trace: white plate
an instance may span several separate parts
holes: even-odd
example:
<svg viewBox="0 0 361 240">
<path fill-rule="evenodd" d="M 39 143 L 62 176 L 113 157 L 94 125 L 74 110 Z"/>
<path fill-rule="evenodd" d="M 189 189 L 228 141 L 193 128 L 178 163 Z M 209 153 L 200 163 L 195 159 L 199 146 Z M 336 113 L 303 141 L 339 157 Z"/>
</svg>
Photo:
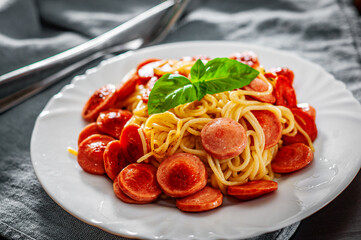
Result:
<svg viewBox="0 0 361 240">
<path fill-rule="evenodd" d="M 53 200 L 71 214 L 85 222 L 117 235 L 140 238 L 179 239 L 191 239 L 245 238 L 280 229 L 305 218 L 322 208 L 344 190 L 359 171 L 361 164 L 361 108 L 359 103 L 345 87 L 342 83 L 337 81 L 320 67 L 308 61 L 287 53 L 263 47 L 232 42 L 183 42 L 152 47 L 110 59 L 96 68 L 88 70 L 85 75 L 77 77 L 59 93 L 52 98 L 36 121 L 31 142 L 31 157 L 36 174 L 43 187 Z M 113 192 L 111 181 L 105 177 L 87 174 L 78 165 L 75 157 L 67 152 L 67 147 L 77 148 L 77 136 L 86 123 L 81 119 L 81 110 L 88 97 L 98 88 L 108 83 L 119 84 L 123 76 L 141 61 L 150 58 L 178 58 L 185 56 L 204 55 L 214 57 L 227 57 L 235 51 L 252 50 L 257 54 L 262 65 L 268 67 L 287 66 L 295 72 L 294 86 L 296 90 L 299 102 L 308 102 L 317 109 L 318 137 L 314 144 L 316 150 L 313 163 L 306 168 L 298 172 L 282 177 L 278 180 L 279 188 L 276 193 L 248 202 L 236 202 L 226 201 L 222 207 L 208 212 L 193 214 L 181 212 L 173 206 L 160 201 L 152 204 L 138 205 L 125 204 L 116 198 Z"/>
</svg>

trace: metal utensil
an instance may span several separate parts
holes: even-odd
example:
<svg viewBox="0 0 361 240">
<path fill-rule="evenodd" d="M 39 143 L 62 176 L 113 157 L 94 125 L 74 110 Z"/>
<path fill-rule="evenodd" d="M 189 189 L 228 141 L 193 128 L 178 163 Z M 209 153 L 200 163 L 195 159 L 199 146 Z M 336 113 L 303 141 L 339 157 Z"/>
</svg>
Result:
<svg viewBox="0 0 361 240">
<path fill-rule="evenodd" d="M 96 52 L 78 61 L 48 77 L 27 87 L 1 99 L 0 100 L 0 114 L 30 97 L 36 94 L 80 68 L 93 61 L 108 55 L 126 51 L 138 49 L 141 47 L 152 45 L 162 41 L 174 24 L 179 18 L 186 7 L 189 4 L 190 0 L 185 0 L 183 1 L 178 1 L 168 13 L 164 16 L 162 18 L 155 31 L 146 35 L 142 38 L 138 38 L 130 41 L 124 44 L 109 47 L 101 51 Z M 43 68 L 36 68 L 36 72 Z"/>
<path fill-rule="evenodd" d="M 169 11 L 177 11 L 184 1 L 180 0 L 168 0 L 150 9 L 130 20 L 107 32 L 93 39 L 75 47 L 53 56 L 5 74 L 0 77 L 0 86 L 10 82 L 16 81 L 28 75 L 38 73 L 38 72 L 60 64 L 65 64 L 69 62 L 73 62 L 94 53 L 111 47 L 120 44 L 139 38 L 145 38 L 145 36 L 151 36 L 158 27 L 157 23 L 163 18 L 165 13 Z"/>
</svg>

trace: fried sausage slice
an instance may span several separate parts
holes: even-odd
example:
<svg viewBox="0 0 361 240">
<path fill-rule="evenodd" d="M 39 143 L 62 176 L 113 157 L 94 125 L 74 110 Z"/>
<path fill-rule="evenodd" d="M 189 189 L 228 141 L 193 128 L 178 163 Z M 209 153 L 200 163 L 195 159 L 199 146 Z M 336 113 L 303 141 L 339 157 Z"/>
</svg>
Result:
<svg viewBox="0 0 361 240">
<path fill-rule="evenodd" d="M 232 59 L 233 59 L 245 64 L 246 64 L 254 68 L 259 66 L 260 65 L 259 62 L 257 55 L 253 52 L 249 51 L 243 51 L 245 52 L 235 53 L 229 58 Z"/>
<path fill-rule="evenodd" d="M 154 78 L 154 68 L 159 66 L 163 61 L 162 61 L 159 59 L 154 58 L 150 58 L 142 62 L 137 66 L 136 73 L 138 76 L 139 77 L 138 84 L 146 84 L 153 76 Z"/>
<path fill-rule="evenodd" d="M 249 91 L 264 92 L 268 90 L 268 85 L 262 80 L 258 78 L 253 79 L 250 84 L 243 87 L 243 89 Z M 263 95 L 254 95 L 250 96 L 250 97 L 265 103 L 270 103 L 272 104 L 276 102 L 276 98 L 273 93 L 269 93 L 271 94 Z"/>
<path fill-rule="evenodd" d="M 144 152 L 142 143 L 141 138 L 138 131 L 140 128 L 138 125 L 134 124 L 129 124 L 124 128 L 120 137 L 120 143 L 122 151 L 125 157 L 129 163 L 135 163 L 138 159 L 144 155 Z M 149 148 L 147 138 L 146 140 L 147 147 L 149 151 Z M 143 129 L 140 131 L 143 131 L 143 135 L 145 136 Z"/>
<path fill-rule="evenodd" d="M 245 201 L 254 199 L 266 194 L 277 190 L 278 186 L 277 182 L 265 180 L 254 180 L 256 181 L 251 181 L 246 183 L 242 185 L 230 186 L 227 189 L 227 193 L 241 200 Z"/>
<path fill-rule="evenodd" d="M 111 84 L 108 84 L 96 90 L 93 94 L 88 100 L 83 108 L 82 113 L 82 115 L 83 119 L 89 122 L 94 122 L 97 118 L 100 112 L 107 110 L 112 107 L 117 99 L 115 86 Z"/>
<path fill-rule="evenodd" d="M 257 111 L 252 111 L 252 112 L 257 119 L 262 128 L 263 131 L 265 136 L 265 149 L 268 149 L 274 146 L 278 143 L 282 136 L 282 125 L 280 121 L 274 113 L 270 111 L 264 110 L 255 110 Z"/>
<path fill-rule="evenodd" d="M 294 89 L 291 84 L 286 77 L 280 75 L 276 77 L 276 82 L 274 90 L 274 93 L 276 97 L 276 105 L 279 105 L 284 106 L 289 108 L 296 107 L 297 103 L 297 100 L 296 93 Z"/>
<path fill-rule="evenodd" d="M 128 196 L 133 199 L 137 201 L 144 202 L 150 202 L 155 201 L 162 192 L 157 182 L 156 175 L 157 169 L 153 166 L 149 164 L 139 163 L 131 163 L 121 171 L 118 176 L 119 186 L 122 191 Z"/>
<path fill-rule="evenodd" d="M 98 117 L 96 122 L 100 131 L 101 131 L 115 138 L 119 139 L 120 136 L 123 129 L 125 125 L 132 116 L 132 113 L 126 110 L 116 109 L 111 109 L 113 110 L 109 110 L 101 112 Z"/>
<path fill-rule="evenodd" d="M 202 161 L 196 156 L 192 154 L 186 153 L 176 153 L 163 161 L 158 168 L 157 173 L 157 178 L 158 182 L 164 193 L 172 197 L 178 198 L 187 196 L 192 194 L 202 189 L 206 185 L 207 181 L 207 174 L 206 169 Z"/>
<path fill-rule="evenodd" d="M 120 189 L 118 180 L 119 179 L 115 178 L 113 184 L 113 190 L 117 198 L 126 203 L 135 204 L 144 204 L 149 202 L 145 202 L 137 201 L 133 199 L 128 196 Z"/>
<path fill-rule="evenodd" d="M 191 195 L 184 198 L 178 199 L 176 201 L 176 205 L 181 211 L 190 212 L 201 212 L 210 210 L 218 207 L 222 204 L 223 200 L 223 195 L 220 190 L 210 187 L 206 186 L 201 190 Z"/>
<path fill-rule="evenodd" d="M 117 176 L 121 170 L 129 164 L 122 153 L 119 140 L 116 140 L 109 142 L 105 150 L 103 155 L 105 171 L 109 178 L 114 181 Z"/>
<path fill-rule="evenodd" d="M 80 133 L 78 137 L 78 147 L 82 141 L 88 137 L 94 134 L 103 134 L 100 130 L 95 122 L 93 122 L 84 127 Z"/>
<path fill-rule="evenodd" d="M 299 108 L 292 108 L 291 110 L 294 116 L 296 121 L 299 125 L 309 136 L 312 142 L 317 138 L 318 132 L 317 127 L 315 121 L 312 116 L 308 113 L 304 112 L 304 110 Z M 294 136 L 289 136 L 285 135 L 282 137 L 284 145 L 288 145 L 296 143 L 303 143 L 307 145 L 308 143 L 307 139 L 306 138 L 301 132 L 296 132 L 298 133 Z"/>
<path fill-rule="evenodd" d="M 78 152 L 77 159 L 79 164 L 83 169 L 85 171 L 92 174 L 96 174 L 101 175 L 105 173 L 105 171 L 103 159 L 103 155 L 106 147 L 108 143 L 114 140 L 112 137 L 105 135 L 98 134 L 94 134 L 83 140 L 80 144 L 78 148 Z"/>
<path fill-rule="evenodd" d="M 210 155 L 220 160 L 234 157 L 238 155 L 243 151 L 247 144 L 246 132 L 244 128 L 241 124 L 234 120 L 227 118 L 216 118 L 209 122 L 205 125 L 201 132 L 201 139 L 203 147 Z"/>
<path fill-rule="evenodd" d="M 288 173 L 296 171 L 301 169 L 307 166 L 313 159 L 313 152 L 310 147 L 302 143 L 295 143 L 290 145 L 282 147 L 278 152 L 275 158 L 271 163 L 272 170 L 277 173 Z"/>
</svg>

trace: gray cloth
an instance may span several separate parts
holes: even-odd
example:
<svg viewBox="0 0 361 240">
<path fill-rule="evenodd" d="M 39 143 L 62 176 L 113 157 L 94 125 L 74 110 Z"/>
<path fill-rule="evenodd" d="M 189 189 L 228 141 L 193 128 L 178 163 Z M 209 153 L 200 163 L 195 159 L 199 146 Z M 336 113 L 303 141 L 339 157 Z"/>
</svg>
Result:
<svg viewBox="0 0 361 240">
<path fill-rule="evenodd" d="M 360 19 L 348 0 L 297 1 L 285 0 L 259 0 L 255 1 L 217 0 L 194 1 L 191 10 L 163 42 L 173 42 L 191 40 L 230 40 L 267 46 L 295 53 L 320 65 L 337 78 L 345 83 L 357 99 L 361 102 L 361 28 Z M 0 236 L 11 239 L 122 239 L 79 221 L 61 208 L 45 193 L 35 175 L 30 160 L 30 139 L 35 120 L 49 99 L 71 80 L 69 76 L 61 82 L 1 115 L 0 122 Z M 0 4 L 0 74 L 2 74 L 59 52 L 81 43 L 114 27 L 156 4 L 161 1 L 103 0 L 2 0 Z M 278 231 L 260 236 L 255 239 L 295 239 L 361 239 L 361 195 L 358 187 L 361 183 L 361 177 L 359 173 L 353 183 L 329 206 L 312 216 L 301 222 L 299 231 L 297 223 Z M 86 69 L 81 69 L 78 73 L 83 73 Z M 10 85 L 6 91 L 12 90 Z"/>
</svg>

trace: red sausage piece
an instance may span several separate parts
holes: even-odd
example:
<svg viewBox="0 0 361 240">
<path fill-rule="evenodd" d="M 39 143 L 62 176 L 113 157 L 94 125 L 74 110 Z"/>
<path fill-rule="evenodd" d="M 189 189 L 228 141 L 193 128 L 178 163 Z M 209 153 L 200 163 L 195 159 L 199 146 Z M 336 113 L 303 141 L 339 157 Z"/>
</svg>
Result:
<svg viewBox="0 0 361 240">
<path fill-rule="evenodd" d="M 78 152 L 77 159 L 79 164 L 83 169 L 85 171 L 92 174 L 96 174 L 100 175 L 105 173 L 103 158 L 104 151 L 108 143 L 114 140 L 112 137 L 104 135 L 98 134 L 94 134 L 82 141 L 78 148 Z"/>
<path fill-rule="evenodd" d="M 266 194 L 277 190 L 278 186 L 277 182 L 265 180 L 258 180 L 254 181 L 251 181 L 246 183 L 242 185 L 233 186 L 229 186 L 227 189 L 227 193 L 243 201 L 250 200 L 254 199 Z"/>
<path fill-rule="evenodd" d="M 243 89 L 249 91 L 264 92 L 268 90 L 268 85 L 262 80 L 258 78 L 253 79 L 250 84 L 246 86 L 243 87 Z M 256 96 L 249 96 L 251 97 L 262 102 L 274 104 L 276 100 L 275 95 L 274 97 L 273 93 L 269 93 L 271 94 Z"/>
<path fill-rule="evenodd" d="M 274 73 L 276 76 L 280 76 L 281 75 L 285 77 L 291 85 L 293 84 L 294 76 L 294 75 L 293 71 L 287 68 L 286 68 L 276 67 L 278 68 L 274 68 L 270 69 L 270 72 Z"/>
<path fill-rule="evenodd" d="M 103 132 L 110 135 L 115 138 L 119 138 L 124 127 L 124 126 L 132 116 L 132 113 L 126 110 L 115 109 L 111 109 L 113 110 L 104 111 L 100 113 L 96 121 L 99 129 Z"/>
<path fill-rule="evenodd" d="M 149 164 L 139 163 L 132 163 L 126 167 L 120 172 L 118 176 L 119 186 L 122 191 L 128 196 L 133 199 L 137 201 L 146 202 L 150 202 L 155 201 L 162 192 L 157 182 L 156 177 L 156 173 L 157 169 L 153 166 Z"/>
<path fill-rule="evenodd" d="M 276 75 L 270 72 L 265 72 L 264 75 L 267 79 L 272 80 L 274 80 L 276 77 Z"/>
<path fill-rule="evenodd" d="M 309 136 L 312 142 L 316 139 L 318 134 L 317 127 L 314 120 L 309 114 L 298 108 L 292 108 L 291 110 L 294 115 L 296 121 L 300 126 Z M 308 142 L 306 138 L 301 132 L 296 132 L 298 133 L 294 136 L 289 136 L 285 135 L 282 137 L 284 145 L 289 145 L 295 143 L 303 143 L 307 145 L 308 145 Z"/>
<path fill-rule="evenodd" d="M 310 115 L 313 120 L 315 121 L 316 117 L 316 112 L 315 108 L 307 103 L 299 103 L 301 104 L 297 104 L 297 108 L 302 110 L 304 112 Z"/>
<path fill-rule="evenodd" d="M 257 55 L 253 52 L 248 51 L 244 51 L 246 52 L 236 53 L 229 58 L 232 59 L 233 59 L 248 65 L 252 67 L 257 67 L 260 65 L 258 59 Z"/>
<path fill-rule="evenodd" d="M 86 138 L 94 134 L 102 134 L 102 133 L 95 122 L 89 124 L 83 128 L 78 137 L 78 145 Z"/>
<path fill-rule="evenodd" d="M 176 206 L 181 210 L 187 212 L 201 212 L 210 210 L 218 207 L 222 204 L 223 200 L 223 195 L 220 190 L 216 189 L 206 186 L 201 190 L 191 195 L 184 198 L 178 199 L 176 201 Z"/>
<path fill-rule="evenodd" d="M 244 128 L 241 124 L 234 120 L 227 118 L 216 118 L 205 125 L 201 132 L 201 138 L 202 144 L 204 148 L 209 154 L 218 159 L 221 160 L 237 156 L 243 151 L 247 144 L 246 132 Z"/>
<path fill-rule="evenodd" d="M 138 159 L 144 155 L 144 152 L 142 142 L 138 130 L 140 128 L 139 126 L 134 124 L 129 124 L 131 125 L 128 125 L 124 128 L 120 137 L 120 143 L 122 151 L 125 157 L 129 163 L 135 163 Z M 146 141 L 148 150 L 149 150 L 148 143 L 148 141 Z M 144 136 L 145 136 L 144 132 L 142 129 Z"/>
<path fill-rule="evenodd" d="M 251 112 L 254 114 L 262 128 L 265 136 L 265 150 L 274 146 L 278 143 L 282 136 L 282 125 L 280 121 L 274 113 L 270 111 L 264 110 L 257 110 Z"/>
<path fill-rule="evenodd" d="M 114 85 L 109 84 L 107 85 L 102 87 L 95 91 L 91 97 L 89 98 L 84 107 L 82 111 L 82 116 L 84 120 L 91 122 L 95 121 L 98 116 L 100 112 L 107 110 L 113 106 L 114 105 L 117 98 L 115 93 L 116 89 Z"/>
<path fill-rule="evenodd" d="M 128 165 L 128 163 L 123 155 L 121 151 L 120 142 L 121 141 L 115 140 L 110 142 L 109 142 L 105 150 L 103 155 L 104 163 L 105 170 L 109 178 L 114 181 L 114 180 L 122 169 Z"/>
<path fill-rule="evenodd" d="M 116 91 L 115 96 L 116 94 L 116 99 L 117 101 L 121 101 L 125 99 L 131 95 L 135 90 L 139 79 L 138 75 L 134 74 L 133 76 L 121 85 L 120 86 Z"/>
<path fill-rule="evenodd" d="M 289 108 L 296 107 L 297 103 L 296 93 L 294 89 L 287 79 L 284 76 L 280 75 L 276 77 L 276 82 L 274 90 L 274 93 L 276 97 L 276 104 L 279 105 L 285 106 Z"/>
<path fill-rule="evenodd" d="M 148 103 L 149 96 L 151 91 L 155 84 L 158 79 L 159 78 L 155 76 L 153 77 L 147 82 L 145 91 L 142 97 L 142 101 L 145 103 Z"/>
<path fill-rule="evenodd" d="M 301 169 L 308 165 L 313 159 L 313 152 L 310 147 L 302 143 L 295 143 L 290 145 L 282 147 L 278 152 L 275 158 L 271 163 L 271 166 L 274 172 L 279 173 L 288 173 L 296 171 Z"/>
<path fill-rule="evenodd" d="M 207 174 L 206 169 L 203 163 L 197 156 L 187 153 L 178 153 L 169 157 L 162 162 L 158 168 L 157 173 L 157 179 L 160 186 L 166 194 L 170 196 L 175 198 L 188 196 L 204 188 L 207 182 Z"/>
<path fill-rule="evenodd" d="M 211 58 L 207 56 L 199 55 L 197 56 L 185 56 L 180 59 L 180 61 L 197 61 L 199 59 L 203 61 L 207 61 L 211 60 Z"/>
<path fill-rule="evenodd" d="M 116 196 L 121 200 L 126 203 L 135 204 L 144 204 L 149 202 L 145 202 L 137 201 L 129 197 L 120 189 L 118 180 L 119 179 L 115 178 L 113 184 L 113 189 Z"/>
<path fill-rule="evenodd" d="M 138 84 L 146 84 L 153 76 L 154 78 L 154 68 L 158 67 L 161 63 L 163 63 L 164 62 L 159 59 L 154 58 L 148 59 L 140 63 L 137 68 L 136 72 L 137 76 L 138 74 L 139 80 Z"/>
</svg>

